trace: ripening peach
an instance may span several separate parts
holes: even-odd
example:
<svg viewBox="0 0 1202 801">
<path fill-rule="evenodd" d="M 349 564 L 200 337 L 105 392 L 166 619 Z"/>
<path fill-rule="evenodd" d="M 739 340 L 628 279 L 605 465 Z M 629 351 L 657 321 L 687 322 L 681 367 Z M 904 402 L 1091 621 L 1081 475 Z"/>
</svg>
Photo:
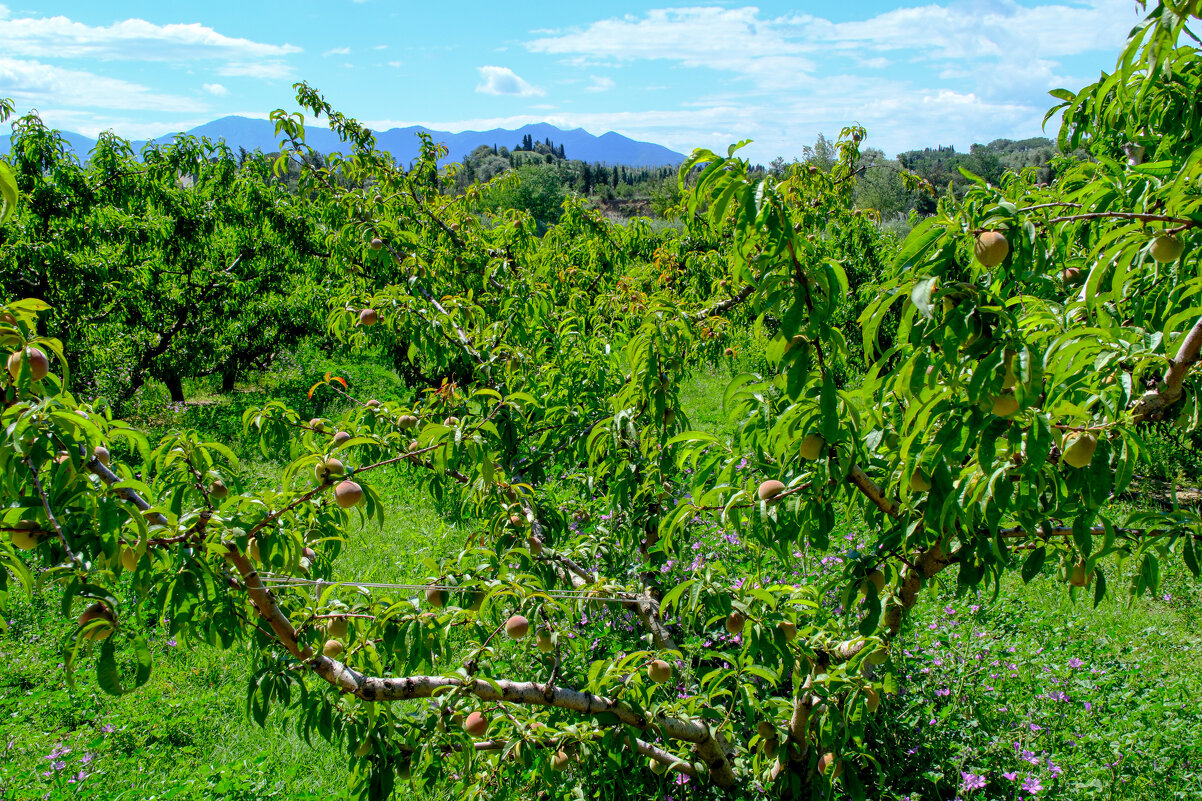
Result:
<svg viewBox="0 0 1202 801">
<path fill-rule="evenodd" d="M 7 363 L 8 372 L 14 381 L 18 379 L 23 361 L 28 363 L 31 377 L 33 381 L 41 381 L 49 374 L 49 363 L 46 354 L 37 347 L 27 347 L 22 350 L 12 353 L 9 357 Z"/>
</svg>

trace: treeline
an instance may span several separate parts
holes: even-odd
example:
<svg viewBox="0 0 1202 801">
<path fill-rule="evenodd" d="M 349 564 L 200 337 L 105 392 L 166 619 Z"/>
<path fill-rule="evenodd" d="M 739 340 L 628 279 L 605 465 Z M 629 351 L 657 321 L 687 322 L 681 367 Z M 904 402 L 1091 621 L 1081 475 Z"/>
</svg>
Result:
<svg viewBox="0 0 1202 801">
<path fill-rule="evenodd" d="M 562 204 L 569 193 L 579 195 L 612 216 L 626 218 L 637 216 L 665 217 L 679 201 L 678 170 L 673 166 L 644 167 L 572 160 L 563 145 L 548 138 L 537 142 L 529 133 L 511 148 L 503 145 L 480 145 L 460 162 L 442 168 L 447 192 L 461 194 L 474 184 L 485 183 L 508 172 L 513 180 L 497 182 L 489 191 L 488 207 L 497 214 L 509 209 L 528 212 L 544 226 L 557 222 L 562 213 Z M 1038 137 L 1020 140 L 997 139 L 985 144 L 974 144 L 965 153 L 950 145 L 905 151 L 890 159 L 881 149 L 865 148 L 861 153 L 855 195 L 856 207 L 877 211 L 883 224 L 904 233 L 914 215 L 921 217 L 934 213 L 937 197 L 949 191 L 962 197 L 972 182 L 962 169 L 997 186 L 1006 172 L 1034 171 L 1034 183 L 1050 183 L 1057 171 L 1057 160 L 1065 158 L 1052 139 Z M 803 146 L 801 156 L 788 160 L 778 157 L 768 165 L 753 165 L 751 173 L 781 177 L 793 168 L 814 166 L 828 172 L 837 158 L 834 141 L 821 134 L 813 145 Z M 325 167 L 326 157 L 315 153 L 304 155 L 303 164 L 291 161 L 282 181 L 295 190 L 303 167 Z M 240 150 L 239 165 L 255 160 L 271 164 L 278 154 L 263 155 Z M 1087 155 L 1074 153 L 1064 164 Z"/>
<path fill-rule="evenodd" d="M 613 211 L 626 211 L 661 216 L 678 201 L 677 170 L 672 166 L 645 167 L 625 165 L 611 165 L 568 158 L 563 145 L 548 139 L 536 141 L 528 134 L 511 149 L 504 146 L 479 146 L 459 164 L 447 167 L 447 175 L 453 177 L 456 191 L 462 192 L 475 183 L 489 181 L 507 171 L 512 171 L 516 180 L 513 186 L 498 187 L 493 193 L 493 206 L 498 211 L 509 208 L 530 212 L 540 223 L 552 223 L 559 219 L 564 198 L 571 191 Z"/>
<path fill-rule="evenodd" d="M 568 158 L 563 147 L 548 139 L 537 143 L 528 135 L 513 148 L 480 146 L 451 171 L 458 192 L 477 182 L 485 182 L 510 170 L 517 180 L 512 187 L 499 189 L 494 196 L 495 207 L 526 210 L 544 223 L 557 221 L 562 200 L 568 192 L 582 195 L 609 212 L 624 216 L 644 215 L 663 216 L 680 200 L 676 167 L 636 167 L 585 162 Z M 858 208 L 876 210 L 885 224 L 895 223 L 907 228 L 910 215 L 926 216 L 934 212 L 937 197 L 949 191 L 962 197 L 972 182 L 962 169 L 997 186 L 1005 173 L 1032 170 L 1036 183 L 1049 183 L 1057 172 L 1057 159 L 1063 158 L 1052 139 L 1038 137 L 1021 140 L 997 139 L 987 144 L 973 144 L 967 152 L 957 151 L 952 145 L 906 151 L 891 159 L 880 149 L 868 148 L 862 150 L 855 197 Z M 767 165 L 755 165 L 751 172 L 781 177 L 799 165 L 829 171 L 837 158 L 834 141 L 820 134 L 814 145 L 803 147 L 801 156 L 788 161 L 779 157 Z M 1073 153 L 1069 160 L 1085 155 Z"/>
</svg>

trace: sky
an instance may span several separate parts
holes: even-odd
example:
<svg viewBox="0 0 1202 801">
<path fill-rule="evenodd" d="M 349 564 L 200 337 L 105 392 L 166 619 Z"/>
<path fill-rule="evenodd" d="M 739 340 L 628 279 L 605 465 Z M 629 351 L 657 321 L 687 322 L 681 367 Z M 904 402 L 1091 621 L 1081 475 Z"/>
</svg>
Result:
<svg viewBox="0 0 1202 801">
<path fill-rule="evenodd" d="M 478 130 L 540 122 L 660 143 L 686 154 L 698 146 L 722 151 L 733 141 L 753 139 L 743 154 L 760 162 L 800 156 L 803 147 L 854 122 L 869 129 L 866 144 L 893 155 L 906 149 L 1038 136 L 1053 88 L 1078 89 L 1114 65 L 1126 36 L 1141 16 L 1134 0 L 957 0 L 931 3 L 847 2 L 651 2 L 572 0 L 565 2 L 414 2 L 410 0 L 314 0 L 171 3 L 130 0 L 40 0 L 34 5 L 0 5 L 0 96 L 14 99 L 19 115 L 35 109 L 49 125 L 91 136 L 108 129 L 133 140 L 183 130 L 230 114 L 264 118 L 275 108 L 297 110 L 293 83 L 304 80 L 322 92 L 335 108 L 379 130 L 418 124 L 439 130 Z"/>
</svg>

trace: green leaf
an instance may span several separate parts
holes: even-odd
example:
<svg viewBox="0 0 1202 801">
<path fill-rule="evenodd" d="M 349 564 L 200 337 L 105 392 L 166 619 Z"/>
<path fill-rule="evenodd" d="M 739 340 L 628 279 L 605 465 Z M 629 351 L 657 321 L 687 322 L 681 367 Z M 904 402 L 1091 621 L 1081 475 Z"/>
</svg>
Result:
<svg viewBox="0 0 1202 801">
<path fill-rule="evenodd" d="M 1021 573 L 1024 583 L 1028 583 L 1039 573 L 1043 566 L 1046 556 L 1046 547 L 1040 546 L 1031 553 L 1024 562 Z"/>
<path fill-rule="evenodd" d="M 18 192 L 15 175 L 7 164 L 0 162 L 0 226 L 5 224 L 15 212 L 18 199 Z"/>
</svg>

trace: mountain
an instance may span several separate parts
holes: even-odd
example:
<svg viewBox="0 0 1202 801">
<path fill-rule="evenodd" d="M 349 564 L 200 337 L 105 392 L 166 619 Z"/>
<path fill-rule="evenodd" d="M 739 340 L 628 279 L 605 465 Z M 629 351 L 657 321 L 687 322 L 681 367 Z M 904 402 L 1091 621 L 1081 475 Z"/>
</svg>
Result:
<svg viewBox="0 0 1202 801">
<path fill-rule="evenodd" d="M 564 130 L 547 123 L 536 123 L 513 129 L 498 129 L 453 133 L 414 126 L 375 133 L 378 147 L 391 153 L 401 164 L 407 164 L 417 157 L 419 150 L 418 131 L 426 131 L 438 142 L 446 145 L 450 153 L 444 162 L 458 162 L 480 145 L 514 148 L 528 134 L 537 142 L 549 138 L 557 145 L 563 144 L 566 158 L 615 165 L 640 166 L 679 165 L 684 159 L 683 155 L 657 144 L 633 140 L 614 132 L 596 136 L 581 128 Z M 272 121 L 233 116 L 228 116 L 188 130 L 187 134 L 225 141 L 232 149 L 276 151 L 279 146 Z M 328 128 L 310 124 L 306 129 L 306 142 L 321 153 L 350 150 Z M 96 140 L 70 132 L 62 132 L 76 154 L 86 154 L 94 147 Z M 0 136 L 0 154 L 9 152 L 9 136 Z M 172 133 L 154 138 L 156 142 L 168 142 L 177 134 Z M 146 142 L 134 141 L 134 149 L 140 151 Z"/>
</svg>

